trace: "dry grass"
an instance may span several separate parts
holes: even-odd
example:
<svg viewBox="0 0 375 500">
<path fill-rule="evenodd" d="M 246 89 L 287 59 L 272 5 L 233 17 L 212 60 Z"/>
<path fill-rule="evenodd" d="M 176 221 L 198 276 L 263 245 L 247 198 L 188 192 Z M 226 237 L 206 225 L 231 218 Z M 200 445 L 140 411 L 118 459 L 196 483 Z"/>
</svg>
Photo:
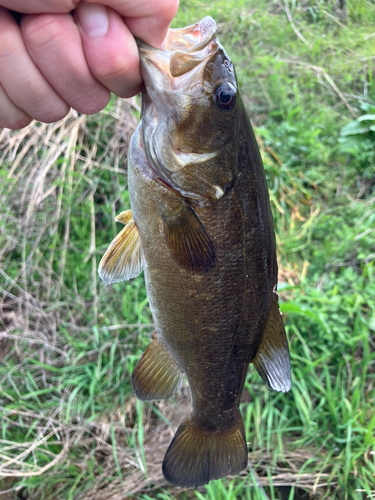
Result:
<svg viewBox="0 0 375 500">
<path fill-rule="evenodd" d="M 2 130 L 0 134 L 0 159 L 3 174 L 0 189 L 1 209 L 0 244 L 0 326 L 0 357 L 5 361 L 9 358 L 14 366 L 0 381 L 1 389 L 13 373 L 21 371 L 37 360 L 43 367 L 34 379 L 40 390 L 51 388 L 51 372 L 47 369 L 65 366 L 72 358 L 68 355 L 71 348 L 61 336 L 61 324 L 80 336 L 80 328 L 89 331 L 89 325 L 96 324 L 98 294 L 96 278 L 95 209 L 91 210 L 91 244 L 84 258 L 90 261 L 92 272 L 87 281 L 91 294 L 90 300 L 78 292 L 76 285 L 63 277 L 74 245 L 71 236 L 71 206 L 88 202 L 94 208 L 93 201 L 97 186 L 94 179 L 103 171 L 109 171 L 116 176 L 126 176 L 127 145 L 138 121 L 132 110 L 138 110 L 138 102 L 117 100 L 110 110 L 93 119 L 72 112 L 60 122 L 50 125 L 32 123 L 21 131 Z M 3 405 L 13 398 L 2 398 L 2 423 L 7 426 L 18 425 L 25 433 L 31 425 L 38 431 L 38 438 L 31 441 L 15 442 L 2 441 L 0 468 L 0 475 L 23 477 L 41 474 L 65 459 L 69 447 L 79 431 L 58 420 L 67 390 L 59 405 L 48 418 L 43 412 L 8 410 Z M 64 444 L 58 455 L 44 450 L 42 460 L 47 459 L 48 464 L 41 466 L 36 451 L 53 438 Z M 82 318 L 89 312 L 95 314 L 91 321 Z M 24 459 L 31 455 L 35 456 L 32 465 Z M 21 422 L 13 421 L 15 415 L 22 417 Z"/>
</svg>

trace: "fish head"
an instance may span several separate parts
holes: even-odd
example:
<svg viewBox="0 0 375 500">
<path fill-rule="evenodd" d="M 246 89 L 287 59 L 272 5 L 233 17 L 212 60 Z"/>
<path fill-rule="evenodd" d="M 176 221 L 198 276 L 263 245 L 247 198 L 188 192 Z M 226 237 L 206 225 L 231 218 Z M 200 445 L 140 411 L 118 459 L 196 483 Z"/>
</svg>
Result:
<svg viewBox="0 0 375 500">
<path fill-rule="evenodd" d="M 141 62 L 141 71 L 145 83 L 142 93 L 142 125 L 144 146 L 149 163 L 161 179 L 184 196 L 204 205 L 214 203 L 227 193 L 234 185 L 238 171 L 239 130 L 243 106 L 239 93 L 234 67 L 228 56 L 216 37 L 216 23 L 212 18 L 208 17 L 195 24 L 181 29 L 170 29 L 162 49 L 156 49 L 138 40 Z"/>
</svg>

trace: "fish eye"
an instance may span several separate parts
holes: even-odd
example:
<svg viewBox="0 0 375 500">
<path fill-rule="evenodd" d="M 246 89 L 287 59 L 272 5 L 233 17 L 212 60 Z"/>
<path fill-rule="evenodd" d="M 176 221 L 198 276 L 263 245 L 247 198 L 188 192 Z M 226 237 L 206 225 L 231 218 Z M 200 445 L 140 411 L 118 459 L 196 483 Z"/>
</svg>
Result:
<svg viewBox="0 0 375 500">
<path fill-rule="evenodd" d="M 221 110 L 228 111 L 234 108 L 236 104 L 236 95 L 237 93 L 235 88 L 229 83 L 224 83 L 219 85 L 215 92 L 214 97 L 215 101 L 217 105 Z"/>
</svg>

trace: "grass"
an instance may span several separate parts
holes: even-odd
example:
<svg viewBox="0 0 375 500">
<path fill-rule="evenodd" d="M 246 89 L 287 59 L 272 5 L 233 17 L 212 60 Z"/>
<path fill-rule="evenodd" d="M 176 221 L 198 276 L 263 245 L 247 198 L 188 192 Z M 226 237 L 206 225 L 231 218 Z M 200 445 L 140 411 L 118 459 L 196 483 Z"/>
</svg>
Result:
<svg viewBox="0 0 375 500">
<path fill-rule="evenodd" d="M 244 99 L 255 126 L 266 169 L 278 241 L 280 294 L 291 347 L 293 387 L 287 395 L 270 392 L 253 369 L 249 371 L 241 407 L 245 420 L 251 462 L 269 498 L 295 500 L 310 498 L 341 500 L 375 498 L 375 187 L 373 118 L 368 118 L 375 101 L 373 41 L 375 5 L 372 1 L 348 0 L 348 17 L 342 16 L 333 2 L 231 0 L 210 2 L 184 0 L 173 26 L 187 25 L 209 14 L 219 23 L 219 37 L 235 64 Z M 213 482 L 198 491 L 183 491 L 167 485 L 161 474 L 161 460 L 174 431 L 189 407 L 189 394 L 185 386 L 172 401 L 144 404 L 134 401 L 129 375 L 147 344 L 153 327 L 142 277 L 106 288 L 97 278 L 97 263 L 117 230 L 113 217 L 129 206 L 126 172 L 127 146 L 139 118 L 139 100 L 112 100 L 105 112 L 87 118 L 74 113 L 55 125 L 33 124 L 20 132 L 0 131 L 0 259 L 1 323 L 0 346 L 0 401 L 1 423 L 0 458 L 0 489 L 3 497 L 30 499 L 192 499 L 221 500 L 265 498 L 252 473 Z"/>
</svg>

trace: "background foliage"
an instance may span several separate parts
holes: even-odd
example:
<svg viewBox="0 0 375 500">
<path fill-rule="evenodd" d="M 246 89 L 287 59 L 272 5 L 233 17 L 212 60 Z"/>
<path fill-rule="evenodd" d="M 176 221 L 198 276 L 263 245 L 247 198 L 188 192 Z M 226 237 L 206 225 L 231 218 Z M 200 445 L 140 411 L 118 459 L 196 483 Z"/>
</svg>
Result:
<svg viewBox="0 0 375 500">
<path fill-rule="evenodd" d="M 282 307 L 290 341 L 294 386 L 287 395 L 270 392 L 252 368 L 249 372 L 241 408 L 245 419 L 251 461 L 270 499 L 329 498 L 333 500 L 375 498 L 375 302 L 375 50 L 375 3 L 370 0 L 349 0 L 346 11 L 339 8 L 337 1 L 259 0 L 185 0 L 173 24 L 182 27 L 210 14 L 218 22 L 219 36 L 235 64 L 245 103 L 255 126 L 266 169 L 278 241 Z M 251 470 L 238 477 L 213 482 L 196 492 L 173 489 L 162 478 L 160 467 L 166 447 L 189 405 L 188 389 L 184 386 L 175 399 L 165 403 L 142 404 L 133 398 L 129 375 L 147 344 L 153 327 L 142 277 L 105 288 L 97 277 L 97 263 L 119 228 L 112 219 L 129 205 L 126 171 L 127 144 L 139 118 L 139 100 L 122 101 L 114 99 L 103 113 L 90 117 L 74 114 L 53 125 L 34 123 L 22 131 L 0 130 L 0 260 L 0 324 L 0 406 L 1 418 L 0 469 L 2 498 L 59 499 L 239 499 L 265 499 Z"/>
</svg>

